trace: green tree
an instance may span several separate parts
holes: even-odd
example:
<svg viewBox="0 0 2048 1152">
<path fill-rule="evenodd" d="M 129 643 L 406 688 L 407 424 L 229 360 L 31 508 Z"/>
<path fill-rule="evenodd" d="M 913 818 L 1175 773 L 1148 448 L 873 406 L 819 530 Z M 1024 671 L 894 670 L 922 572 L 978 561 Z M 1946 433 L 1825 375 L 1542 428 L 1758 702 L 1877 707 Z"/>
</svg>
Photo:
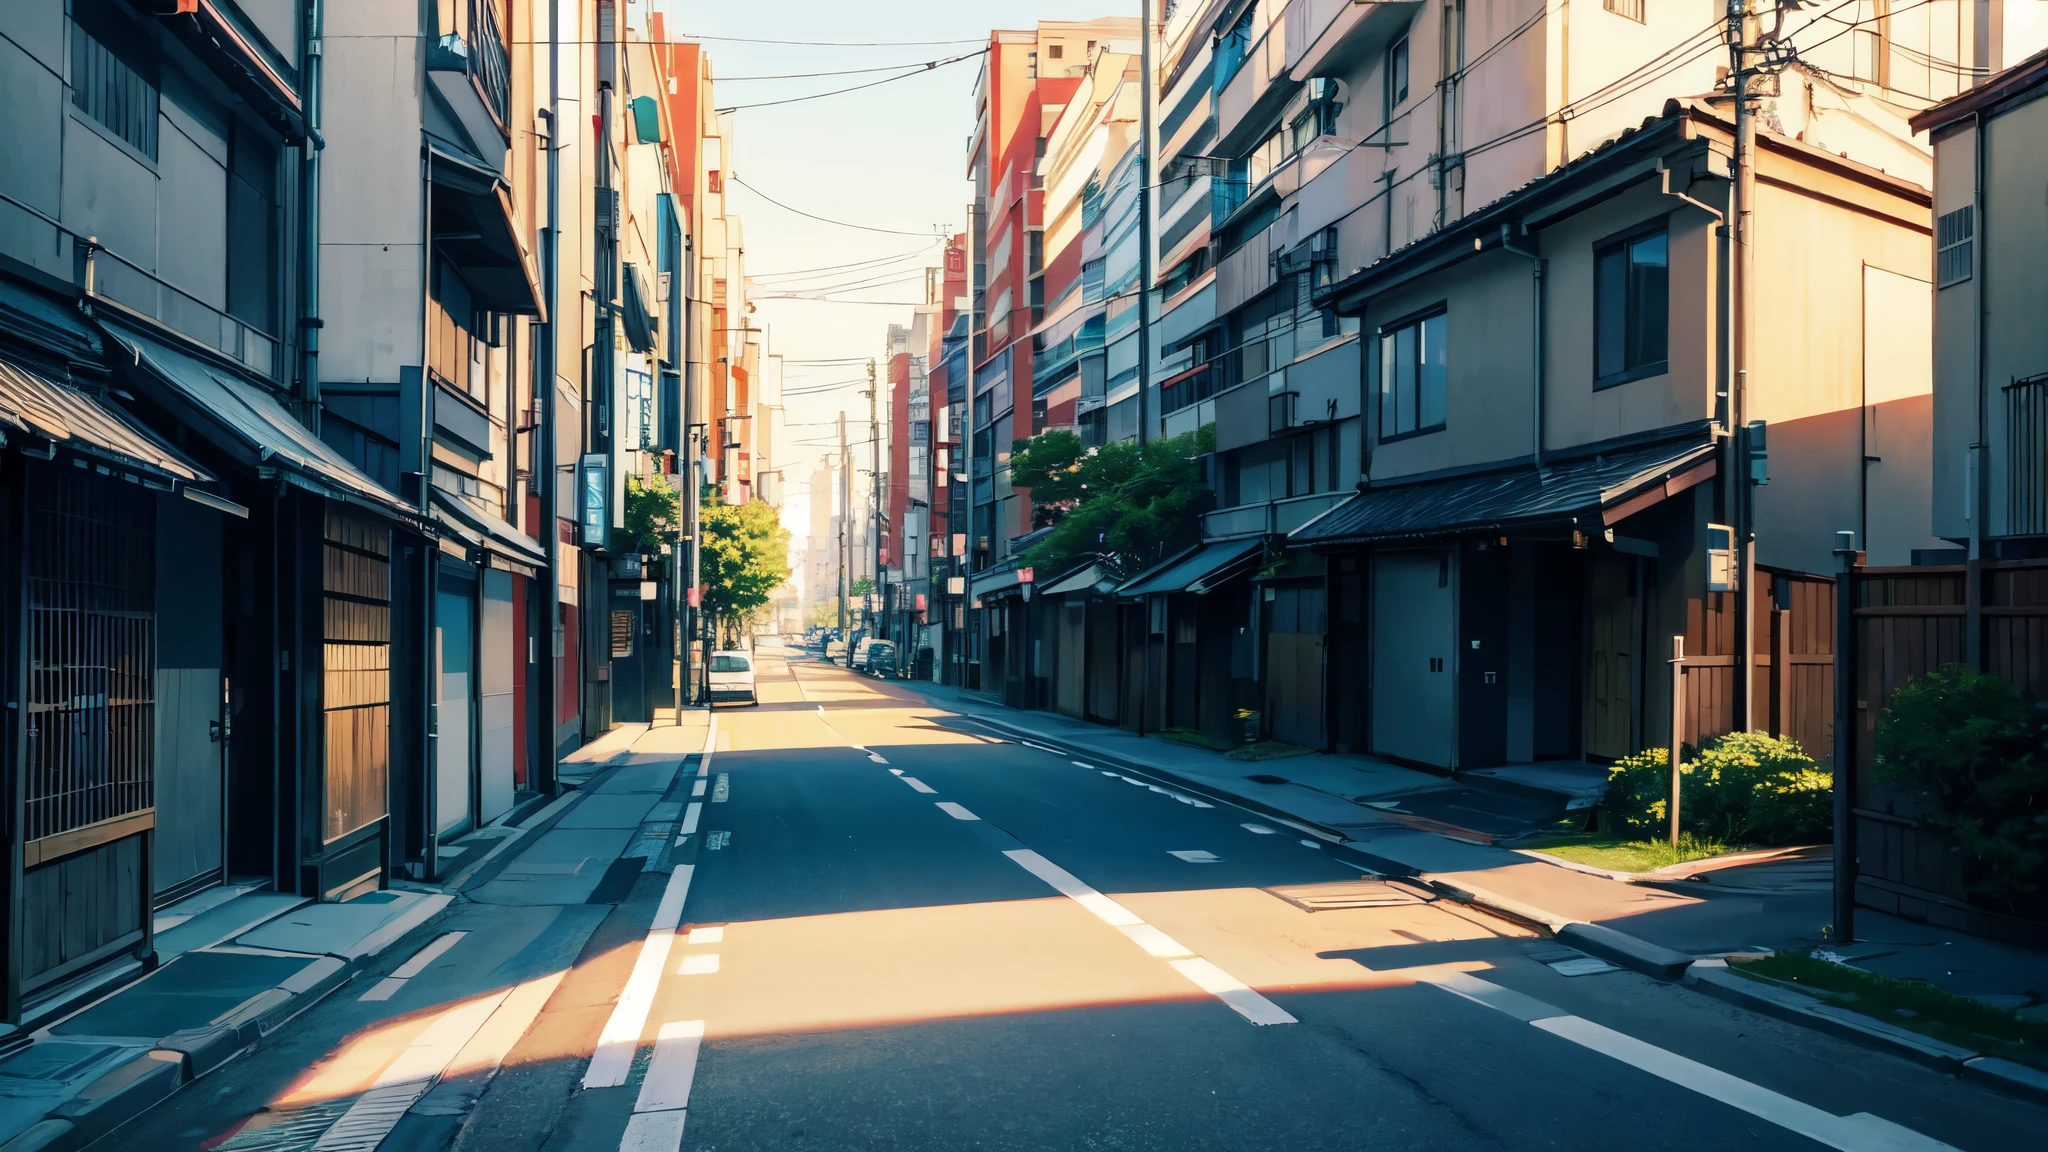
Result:
<svg viewBox="0 0 2048 1152">
<path fill-rule="evenodd" d="M 849 595 L 853 597 L 859 597 L 867 595 L 874 591 L 874 583 L 871 576 L 860 576 L 855 578 L 849 591 Z"/>
<path fill-rule="evenodd" d="M 1214 496 L 1204 479 L 1201 459 L 1214 451 L 1214 425 L 1205 425 L 1195 431 L 1147 443 L 1121 442 L 1087 450 L 1071 431 L 1055 430 L 1014 443 L 1011 464 L 1012 483 L 1026 489 L 1055 529 L 1026 552 L 1025 563 L 1055 571 L 1094 558 L 1114 575 L 1129 578 L 1200 540 L 1200 516 L 1214 506 Z"/>
<path fill-rule="evenodd" d="M 678 490 L 664 477 L 644 478 L 638 475 L 628 475 L 625 487 L 624 527 L 613 531 L 613 551 L 638 552 L 657 558 L 661 558 L 661 546 L 672 541 L 680 530 L 683 521 Z"/>
<path fill-rule="evenodd" d="M 700 577 L 705 587 L 702 606 L 722 628 L 732 630 L 763 605 L 790 574 L 787 550 L 790 534 L 781 524 L 776 510 L 763 501 L 754 500 L 742 506 L 709 503 L 702 507 Z"/>
</svg>

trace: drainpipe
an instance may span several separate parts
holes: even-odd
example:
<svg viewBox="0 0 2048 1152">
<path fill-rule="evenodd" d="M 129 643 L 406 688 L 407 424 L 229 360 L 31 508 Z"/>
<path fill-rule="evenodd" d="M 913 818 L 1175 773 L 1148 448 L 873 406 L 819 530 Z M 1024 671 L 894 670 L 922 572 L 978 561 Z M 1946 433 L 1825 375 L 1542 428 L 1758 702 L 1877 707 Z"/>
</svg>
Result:
<svg viewBox="0 0 2048 1152">
<path fill-rule="evenodd" d="M 322 100 L 324 0 L 305 0 L 306 41 L 302 68 L 305 109 L 305 138 L 302 143 L 301 218 L 300 224 L 301 244 L 300 388 L 301 418 L 317 435 L 321 408 L 319 365 L 320 330 L 325 326 L 320 315 L 320 263 L 321 155 L 325 144 L 320 132 Z"/>
<path fill-rule="evenodd" d="M 1532 432 L 1532 457 L 1540 485 L 1544 470 L 1544 429 L 1547 368 L 1545 332 L 1546 314 L 1546 262 L 1536 250 L 1518 248 L 1512 243 L 1510 225 L 1503 222 L 1501 229 L 1501 248 L 1509 253 L 1526 258 L 1531 262 L 1533 311 L 1532 341 L 1533 373 Z"/>
<path fill-rule="evenodd" d="M 1982 568 L 1988 544 L 1988 511 L 1987 374 L 1985 370 L 1986 336 L 1984 318 L 1986 256 L 1988 252 L 1984 222 L 1986 126 L 1981 110 L 1973 114 L 1973 194 L 1972 249 L 1973 373 L 1976 397 L 1976 443 L 1972 445 L 1969 470 L 1970 545 L 1967 561 L 1965 593 L 1966 626 L 1965 663 L 1981 672 L 1984 665 L 1982 645 Z"/>
</svg>

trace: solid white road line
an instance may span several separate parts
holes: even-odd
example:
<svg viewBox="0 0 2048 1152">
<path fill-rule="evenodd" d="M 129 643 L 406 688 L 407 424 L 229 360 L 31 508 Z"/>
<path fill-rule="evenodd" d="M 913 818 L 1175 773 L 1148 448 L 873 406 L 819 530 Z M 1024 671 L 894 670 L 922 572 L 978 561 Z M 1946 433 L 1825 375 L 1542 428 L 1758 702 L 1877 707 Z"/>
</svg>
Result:
<svg viewBox="0 0 2048 1152">
<path fill-rule="evenodd" d="M 719 953 L 699 953 L 684 956 L 676 971 L 676 975 L 696 975 L 713 974 L 719 971 Z"/>
<path fill-rule="evenodd" d="M 586 1089 L 617 1086 L 626 1083 L 654 995 L 664 971 L 694 870 L 694 865 L 679 865 L 674 869 L 634 967 L 605 1026 L 581 1085 Z"/>
<path fill-rule="evenodd" d="M 446 933 L 432 941 L 411 958 L 358 999 L 364 1002 L 387 1000 L 406 984 L 408 980 L 421 972 L 436 959 L 468 934 L 464 930 Z"/>
<path fill-rule="evenodd" d="M 1846 1152 L 1957 1152 L 1951 1146 L 1866 1112 L 1841 1117 L 1566 1012 L 1540 1000 L 1467 974 L 1453 971 L 1421 979 L 1461 997 L 1520 1019 L 1532 1026 L 1828 1146 Z"/>
<path fill-rule="evenodd" d="M 964 807 L 954 802 L 936 802 L 936 806 L 958 820 L 967 821 L 976 821 L 980 818 Z"/>
<path fill-rule="evenodd" d="M 1050 747 L 1027 740 L 1019 740 L 1020 743 L 1027 747 L 1044 752 L 1050 753 L 1055 755 L 1059 754 L 1058 750 Z"/>
<path fill-rule="evenodd" d="M 704 1022 L 699 1020 L 666 1023 L 661 1026 L 654 1051 L 635 1106 L 636 1112 L 650 1112 L 684 1108 L 688 1105 L 704 1032 Z"/>
<path fill-rule="evenodd" d="M 1295 1024 L 1298 1020 L 1276 1004 L 1146 922 L 1126 908 L 1037 853 L 1028 849 L 1006 851 L 1004 855 L 1143 947 L 1151 955 L 1167 960 L 1170 966 L 1200 988 L 1214 996 L 1255 1025 Z"/>
<path fill-rule="evenodd" d="M 686 835 L 697 831 L 704 803 L 697 801 L 692 801 L 688 806 L 679 833 Z"/>
<path fill-rule="evenodd" d="M 703 1036 L 703 1021 L 686 1021 L 663 1024 L 636 1105 L 620 1144 L 621 1152 L 675 1152 L 679 1148 L 687 1115 L 687 1106 Z"/>
<path fill-rule="evenodd" d="M 916 778 L 905 775 L 899 778 L 916 791 L 922 793 L 933 794 L 937 791 Z"/>
<path fill-rule="evenodd" d="M 1076 760 L 1071 762 L 1074 766 L 1088 770 L 1097 770 L 1094 765 Z"/>
</svg>

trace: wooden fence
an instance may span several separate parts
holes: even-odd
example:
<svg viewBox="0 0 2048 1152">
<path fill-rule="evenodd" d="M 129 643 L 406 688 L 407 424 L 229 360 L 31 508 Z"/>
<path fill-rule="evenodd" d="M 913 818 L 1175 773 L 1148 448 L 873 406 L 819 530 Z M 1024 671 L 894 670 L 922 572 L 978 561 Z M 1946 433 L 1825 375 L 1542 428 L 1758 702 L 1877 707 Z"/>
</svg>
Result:
<svg viewBox="0 0 2048 1152">
<path fill-rule="evenodd" d="M 1756 655 L 1752 683 L 1756 698 L 1752 714 L 1755 728 L 1794 739 L 1815 759 L 1828 758 L 1833 748 L 1835 583 L 1803 576 L 1760 572 L 1753 588 L 1752 615 Z M 1691 604 L 1680 739 L 1693 747 L 1739 727 L 1735 719 L 1736 630 L 1734 593 L 1713 593 Z"/>
<path fill-rule="evenodd" d="M 1898 915 L 1983 935 L 2040 942 L 2048 931 L 1969 904 L 1963 854 L 1949 839 L 1918 822 L 1912 802 L 1884 787 L 1874 771 L 1875 736 L 1880 714 L 1893 693 L 1920 675 L 1950 663 L 1972 663 L 2007 680 L 2031 701 L 2048 700 L 2048 561 L 2032 560 L 1902 568 L 1858 568 L 1853 573 L 1854 594 L 1848 656 L 1852 669 L 1848 708 L 1847 760 L 1852 764 L 1850 801 L 1853 813 L 1857 904 Z"/>
</svg>

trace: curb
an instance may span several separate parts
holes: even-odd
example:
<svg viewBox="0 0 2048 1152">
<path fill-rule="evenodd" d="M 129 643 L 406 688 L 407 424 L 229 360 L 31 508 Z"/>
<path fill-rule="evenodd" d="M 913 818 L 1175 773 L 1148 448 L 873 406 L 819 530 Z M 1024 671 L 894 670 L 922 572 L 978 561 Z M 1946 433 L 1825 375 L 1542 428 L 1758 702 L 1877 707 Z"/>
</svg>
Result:
<svg viewBox="0 0 2048 1152">
<path fill-rule="evenodd" d="M 1744 977 L 1729 971 L 1725 959 L 1696 960 L 1685 981 L 1705 994 L 1747 1009 L 1880 1051 L 1885 1051 L 1990 1088 L 2039 1103 L 2048 1104 L 2048 1073 L 1997 1057 L 1983 1055 L 1821 1001 L 1800 991 Z"/>
<path fill-rule="evenodd" d="M 1599 925 L 1575 922 L 1563 926 L 1557 933 L 1557 938 L 1601 959 L 1667 981 L 1679 981 L 1696 961 L 1694 957 Z"/>
</svg>

